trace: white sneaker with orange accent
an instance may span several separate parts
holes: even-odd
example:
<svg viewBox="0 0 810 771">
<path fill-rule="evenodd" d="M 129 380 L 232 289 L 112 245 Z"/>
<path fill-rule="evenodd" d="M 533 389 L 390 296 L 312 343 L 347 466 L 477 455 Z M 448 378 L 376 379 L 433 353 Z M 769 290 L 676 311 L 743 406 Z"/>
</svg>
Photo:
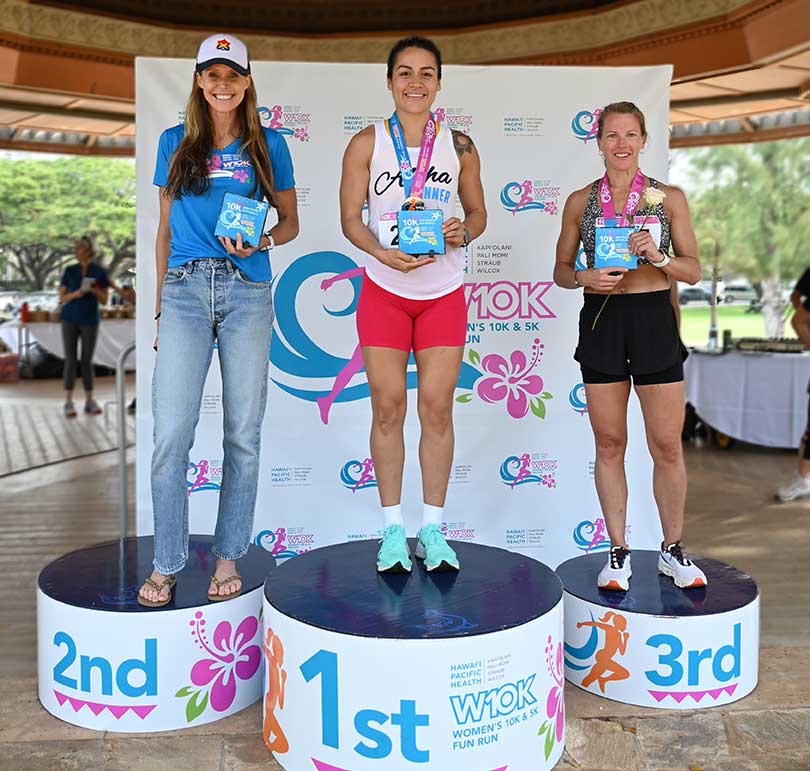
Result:
<svg viewBox="0 0 810 771">
<path fill-rule="evenodd" d="M 629 591 L 629 580 L 632 574 L 631 568 L 630 549 L 620 546 L 612 546 L 608 556 L 608 562 L 598 575 L 597 584 L 600 589 L 620 591 Z"/>
<path fill-rule="evenodd" d="M 658 563 L 658 572 L 671 577 L 678 588 L 692 588 L 705 587 L 708 582 L 703 571 L 691 561 L 680 543 L 676 542 L 661 550 Z"/>
</svg>

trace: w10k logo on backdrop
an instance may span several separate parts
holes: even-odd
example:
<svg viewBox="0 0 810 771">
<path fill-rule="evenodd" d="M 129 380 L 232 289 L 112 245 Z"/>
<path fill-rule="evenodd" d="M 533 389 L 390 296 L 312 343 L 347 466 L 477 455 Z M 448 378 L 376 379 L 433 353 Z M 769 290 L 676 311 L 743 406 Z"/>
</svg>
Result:
<svg viewBox="0 0 810 771">
<path fill-rule="evenodd" d="M 454 540 L 469 541 L 473 541 L 476 536 L 476 531 L 475 527 L 468 527 L 466 521 L 452 521 L 450 522 L 443 522 L 441 526 L 441 531 L 445 538 Z"/>
<path fill-rule="evenodd" d="M 551 184 L 551 180 L 536 180 L 526 179 L 522 181 L 510 181 L 501 189 L 500 200 L 502 207 L 514 215 L 521 213 L 536 211 L 555 216 L 558 212 L 561 189 L 558 185 Z"/>
<path fill-rule="evenodd" d="M 452 130 L 456 130 L 469 135 L 472 129 L 473 123 L 473 117 L 466 108 L 460 107 L 440 107 L 435 110 L 435 116 L 438 122 L 444 126 Z"/>
<path fill-rule="evenodd" d="M 328 279 L 317 278 L 325 299 L 319 308 L 307 308 L 306 313 L 323 315 L 332 320 L 353 315 L 356 311 L 363 271 L 352 259 L 338 252 L 324 251 L 301 255 L 276 280 L 274 299 L 276 333 L 273 337 L 270 350 L 271 380 L 281 389 L 294 398 L 312 403 L 324 424 L 328 424 L 331 411 L 336 404 L 369 398 L 369 388 L 364 376 L 362 355 L 358 344 L 349 359 L 336 356 L 325 349 L 327 340 L 309 332 L 316 325 L 302 323 L 299 293 L 306 282 L 327 273 Z M 477 396 L 485 403 L 499 403 L 506 407 L 506 414 L 515 419 L 522 419 L 530 413 L 541 419 L 546 415 L 545 401 L 552 398 L 551 392 L 543 390 L 543 379 L 532 371 L 539 366 L 544 346 L 536 336 L 528 353 L 518 349 L 508 354 L 468 352 L 468 361 L 463 362 L 456 387 L 462 392 L 457 398 L 458 403 L 468 403 Z M 554 314 L 540 299 L 553 282 L 499 282 L 476 283 L 466 286 L 468 306 L 474 305 L 478 318 L 513 318 L 509 321 L 477 322 L 496 332 L 539 331 L 537 318 L 553 318 Z M 276 467 L 271 469 L 272 485 L 300 485 L 309 483 L 308 469 Z M 338 308 L 330 307 L 328 291 L 341 280 L 351 284 L 350 300 L 341 302 Z M 413 357 L 408 362 L 406 385 L 409 390 L 418 386 Z"/>
<path fill-rule="evenodd" d="M 606 524 L 604 518 L 597 518 L 595 521 L 585 520 L 577 524 L 573 532 L 573 539 L 578 548 L 587 554 L 593 551 L 605 550 L 609 548 L 610 544 L 610 540 L 607 534 Z"/>
<path fill-rule="evenodd" d="M 350 460 L 342 466 L 340 473 L 340 479 L 345 488 L 354 493 L 359 491 L 378 487 L 375 476 L 373 462 L 371 458 L 366 458 L 362 460 Z"/>
<path fill-rule="evenodd" d="M 309 551 L 315 547 L 315 534 L 301 527 L 295 527 L 287 528 L 281 527 L 275 530 L 269 529 L 259 532 L 255 537 L 253 543 L 271 553 L 273 557 L 278 558 L 294 557 Z"/>
<path fill-rule="evenodd" d="M 262 106 L 257 109 L 263 126 L 273 129 L 282 135 L 303 142 L 307 142 L 311 139 L 309 133 L 312 120 L 310 112 L 299 106 L 284 106 L 276 104 L 270 107 Z"/>
<path fill-rule="evenodd" d="M 601 108 L 597 108 L 591 111 L 585 110 L 577 112 L 571 123 L 571 128 L 575 137 L 586 143 L 597 138 L 599 118 L 602 112 Z"/>
<path fill-rule="evenodd" d="M 192 462 L 188 463 L 187 480 L 188 495 L 199 492 L 208 491 L 220 491 L 222 478 L 222 464 L 221 460 L 215 460 L 201 459 L 196 463 Z"/>
<path fill-rule="evenodd" d="M 529 484 L 539 485 L 550 489 L 558 487 L 555 473 L 559 465 L 557 460 L 548 458 L 545 453 L 530 453 L 526 452 L 519 456 L 513 455 L 506 458 L 500 466 L 499 474 L 502 483 L 512 489 Z"/>
<path fill-rule="evenodd" d="M 610 545 L 610 539 L 608 535 L 605 520 L 601 517 L 594 520 L 584 520 L 578 523 L 573 531 L 573 540 L 578 549 L 588 554 L 594 551 L 598 551 L 607 550 Z M 625 528 L 625 539 L 630 542 L 631 527 L 628 524 Z"/>
</svg>

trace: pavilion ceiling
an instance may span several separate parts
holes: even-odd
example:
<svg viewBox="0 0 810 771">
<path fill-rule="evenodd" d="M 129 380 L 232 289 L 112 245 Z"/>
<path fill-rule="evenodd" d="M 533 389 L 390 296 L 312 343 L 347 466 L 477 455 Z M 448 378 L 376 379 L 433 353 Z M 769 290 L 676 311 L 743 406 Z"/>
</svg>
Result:
<svg viewBox="0 0 810 771">
<path fill-rule="evenodd" d="M 416 0 L 401 4 L 371 0 L 278 0 L 269 11 L 266 0 L 242 0 L 228 9 L 229 28 L 240 33 L 249 44 L 254 59 L 313 61 L 382 61 L 394 40 L 414 30 L 426 31 L 438 41 L 448 63 L 631 66 L 673 63 L 670 118 L 673 146 L 810 135 L 810 0 L 443 0 L 439 3 Z M 127 155 L 134 152 L 134 57 L 139 56 L 194 57 L 201 34 L 220 29 L 221 2 L 149 0 L 79 0 L 65 4 L 32 0 L 0 0 L 0 147 Z"/>
</svg>

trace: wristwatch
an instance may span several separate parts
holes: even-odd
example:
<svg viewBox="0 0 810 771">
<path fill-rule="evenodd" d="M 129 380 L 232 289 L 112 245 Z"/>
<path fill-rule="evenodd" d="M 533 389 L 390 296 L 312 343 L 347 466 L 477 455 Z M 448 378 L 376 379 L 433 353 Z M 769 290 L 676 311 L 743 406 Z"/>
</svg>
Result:
<svg viewBox="0 0 810 771">
<path fill-rule="evenodd" d="M 265 251 L 269 251 L 275 248 L 275 242 L 271 232 L 267 232 L 263 234 L 268 240 L 270 242 L 265 246 L 260 248 L 260 250 Z"/>
<path fill-rule="evenodd" d="M 464 227 L 463 229 L 464 233 L 464 237 L 463 241 L 461 245 L 462 248 L 467 248 L 472 240 L 471 234 L 468 228 Z"/>
</svg>

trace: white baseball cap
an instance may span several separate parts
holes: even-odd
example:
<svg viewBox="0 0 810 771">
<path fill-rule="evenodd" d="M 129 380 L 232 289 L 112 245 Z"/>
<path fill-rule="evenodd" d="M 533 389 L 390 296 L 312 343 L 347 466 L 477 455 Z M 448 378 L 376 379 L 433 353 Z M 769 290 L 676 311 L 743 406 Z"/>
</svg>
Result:
<svg viewBox="0 0 810 771">
<path fill-rule="evenodd" d="M 247 49 L 244 43 L 233 35 L 227 34 L 215 34 L 205 39 L 200 45 L 196 61 L 196 71 L 201 72 L 213 65 L 219 63 L 227 65 L 242 75 L 248 75 L 250 71 L 250 63 Z"/>
</svg>

